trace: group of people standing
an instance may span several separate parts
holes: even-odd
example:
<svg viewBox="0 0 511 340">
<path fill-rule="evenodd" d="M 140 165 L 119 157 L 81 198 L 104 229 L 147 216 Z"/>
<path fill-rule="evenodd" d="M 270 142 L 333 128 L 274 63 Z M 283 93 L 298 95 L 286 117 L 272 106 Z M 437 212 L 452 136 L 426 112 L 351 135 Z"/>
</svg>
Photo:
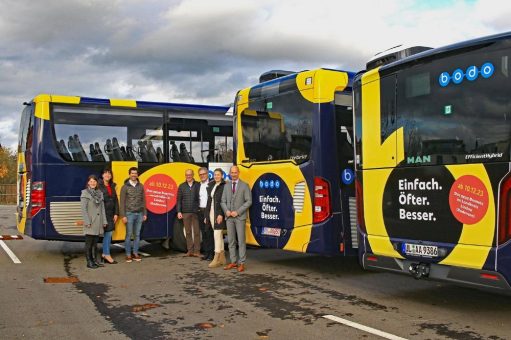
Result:
<svg viewBox="0 0 511 340">
<path fill-rule="evenodd" d="M 200 183 L 194 180 L 194 173 L 192 169 L 185 170 L 185 182 L 179 185 L 177 197 L 177 218 L 183 221 L 186 235 L 187 249 L 186 257 L 200 257 L 201 243 L 201 235 L 203 254 L 200 259 L 210 261 L 209 268 L 223 267 L 227 270 L 235 269 L 239 272 L 245 271 L 246 251 L 245 224 L 248 210 L 252 203 L 251 193 L 248 184 L 239 179 L 239 168 L 233 165 L 230 170 L 231 182 L 225 182 L 222 169 L 214 169 L 213 180 L 209 181 L 208 169 L 204 167 L 199 168 Z M 116 184 L 113 180 L 113 175 L 110 169 L 104 169 L 99 180 L 94 174 L 88 177 L 86 187 L 81 193 L 81 204 L 85 242 L 85 251 L 88 268 L 97 268 L 109 264 L 116 264 L 110 253 L 110 246 L 115 225 L 120 216 L 126 225 L 126 236 L 125 240 L 126 262 L 142 261 L 138 251 L 142 224 L 147 218 L 144 188 L 138 180 L 138 169 L 132 166 L 129 170 L 129 177 L 121 188 L 119 202 L 116 191 Z M 227 230 L 230 264 L 226 260 L 223 240 L 224 230 Z M 97 255 L 97 245 L 100 236 L 103 236 L 103 251 L 100 260 Z M 134 239 L 132 250 L 131 245 L 132 234 Z"/>
<path fill-rule="evenodd" d="M 125 242 L 126 262 L 142 261 L 138 252 L 142 222 L 147 219 L 147 212 L 145 202 L 144 186 L 138 181 L 138 170 L 135 166 L 129 170 L 129 177 L 125 182 L 120 191 L 120 204 L 117 195 L 116 184 L 113 180 L 113 175 L 110 169 L 104 169 L 99 180 L 95 175 L 88 176 L 86 187 L 81 193 L 81 206 L 85 239 L 85 250 L 87 267 L 93 269 L 104 266 L 104 263 L 111 264 L 116 264 L 110 253 L 110 246 L 115 225 L 120 215 L 126 226 L 126 237 Z M 100 236 L 103 236 L 102 256 L 99 261 L 97 254 L 97 244 Z M 134 234 L 133 253 L 131 247 L 131 238 Z"/>
<path fill-rule="evenodd" d="M 201 182 L 194 181 L 194 173 L 192 169 L 185 170 L 185 181 L 178 187 L 177 204 L 177 217 L 183 220 L 186 235 L 187 247 L 186 257 L 200 257 L 201 239 L 202 233 L 202 245 L 203 253 L 202 260 L 211 261 L 208 266 L 212 268 L 224 266 L 224 270 L 237 269 L 239 273 L 245 271 L 246 251 L 245 224 L 247 215 L 246 211 L 250 207 L 252 202 L 250 190 L 247 184 L 239 179 L 239 170 L 237 166 L 233 166 L 230 170 L 231 181 L 226 183 L 223 178 L 223 170 L 218 168 L 214 170 L 213 180 L 209 181 L 208 169 L 204 167 L 199 168 L 198 174 Z M 229 253 L 231 261 L 228 265 L 225 255 L 223 236 L 224 230 L 227 230 Z"/>
</svg>

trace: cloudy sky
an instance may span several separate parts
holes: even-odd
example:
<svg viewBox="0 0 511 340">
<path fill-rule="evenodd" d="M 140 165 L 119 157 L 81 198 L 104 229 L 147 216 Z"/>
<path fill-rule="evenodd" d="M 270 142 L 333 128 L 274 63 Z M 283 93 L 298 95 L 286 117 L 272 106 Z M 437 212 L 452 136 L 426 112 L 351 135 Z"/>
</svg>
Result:
<svg viewBox="0 0 511 340">
<path fill-rule="evenodd" d="M 402 0 L 358 0 L 354 1 L 338 0 L 293 1 L 279 0 L 182 0 L 48 0 L 40 1 L 18 0 L 0 0 L 0 144 L 15 148 L 22 103 L 41 93 L 48 93 L 105 98 L 122 98 L 219 105 L 231 104 L 237 90 L 256 83 L 260 74 L 271 69 L 299 70 L 326 67 L 357 71 L 363 69 L 366 61 L 376 53 L 402 43 L 437 47 L 459 41 L 511 30 L 511 2 L 500 1 Z"/>
</svg>

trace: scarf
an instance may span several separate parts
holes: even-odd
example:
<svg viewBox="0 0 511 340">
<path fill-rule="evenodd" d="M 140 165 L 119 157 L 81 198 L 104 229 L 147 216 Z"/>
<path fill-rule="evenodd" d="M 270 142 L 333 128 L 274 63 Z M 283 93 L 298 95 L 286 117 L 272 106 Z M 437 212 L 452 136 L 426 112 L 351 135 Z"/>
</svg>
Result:
<svg viewBox="0 0 511 340">
<path fill-rule="evenodd" d="M 89 193 L 92 197 L 95 204 L 99 206 L 102 200 L 101 194 L 100 190 L 89 188 L 87 189 Z"/>
</svg>

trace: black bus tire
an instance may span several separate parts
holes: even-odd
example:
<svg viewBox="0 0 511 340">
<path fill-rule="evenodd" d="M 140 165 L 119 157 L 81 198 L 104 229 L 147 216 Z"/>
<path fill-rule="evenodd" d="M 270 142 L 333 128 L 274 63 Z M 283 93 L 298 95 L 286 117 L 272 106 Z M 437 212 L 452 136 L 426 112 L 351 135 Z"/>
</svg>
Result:
<svg viewBox="0 0 511 340">
<path fill-rule="evenodd" d="M 186 252 L 187 250 L 186 240 L 184 230 L 184 226 L 182 222 L 182 220 L 176 219 L 173 226 L 173 234 L 172 238 L 170 242 L 170 245 L 172 249 L 177 251 Z"/>
</svg>

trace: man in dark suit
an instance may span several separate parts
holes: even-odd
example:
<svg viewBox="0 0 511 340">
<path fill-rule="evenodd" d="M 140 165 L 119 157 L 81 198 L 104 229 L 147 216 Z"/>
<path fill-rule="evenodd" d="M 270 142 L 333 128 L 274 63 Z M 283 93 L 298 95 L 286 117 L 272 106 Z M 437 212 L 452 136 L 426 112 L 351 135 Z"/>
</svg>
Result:
<svg viewBox="0 0 511 340">
<path fill-rule="evenodd" d="M 239 179 L 239 168 L 233 165 L 230 170 L 231 181 L 227 183 L 224 189 L 221 201 L 221 206 L 225 214 L 231 263 L 223 269 L 228 270 L 237 268 L 238 272 L 242 272 L 245 270 L 246 252 L 246 244 L 245 227 L 248 209 L 252 203 L 252 197 L 250 189 L 247 183 Z M 239 245 L 239 254 L 237 254 L 236 246 Z"/>
</svg>

